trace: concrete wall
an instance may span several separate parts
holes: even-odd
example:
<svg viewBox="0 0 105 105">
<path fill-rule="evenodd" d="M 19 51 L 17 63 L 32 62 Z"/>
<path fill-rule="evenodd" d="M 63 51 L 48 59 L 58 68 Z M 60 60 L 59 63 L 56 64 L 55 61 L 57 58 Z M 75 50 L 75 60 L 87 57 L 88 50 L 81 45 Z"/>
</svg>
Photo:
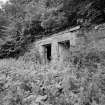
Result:
<svg viewBox="0 0 105 105">
<path fill-rule="evenodd" d="M 56 34 L 54 34 L 51 36 L 44 38 L 41 39 L 36 41 L 35 44 L 36 46 L 39 50 L 40 54 L 42 58 L 42 60 L 45 64 L 46 60 L 45 56 L 44 52 L 45 53 L 43 45 L 50 44 L 51 44 L 51 54 L 52 60 L 50 60 L 55 62 L 56 61 L 65 59 L 66 57 L 70 55 L 70 51 L 76 51 L 80 50 L 81 46 L 85 44 L 88 39 L 89 43 L 93 41 L 95 42 L 94 47 L 96 46 L 100 46 L 97 48 L 101 47 L 103 50 L 104 48 L 105 50 L 105 30 L 95 30 L 84 33 L 79 33 L 79 31 L 72 31 L 72 33 L 69 29 L 68 31 L 61 32 Z M 59 44 L 64 41 L 69 41 L 70 43 L 70 48 L 66 49 L 62 44 Z M 103 40 L 104 41 L 99 41 L 99 40 Z M 82 34 L 79 36 L 77 35 Z M 102 44 L 103 46 L 103 48 L 102 48 Z M 86 37 L 84 37 L 85 35 Z M 88 38 L 86 39 L 84 38 Z"/>
<path fill-rule="evenodd" d="M 57 34 L 55 34 L 51 36 L 41 39 L 35 42 L 36 47 L 38 48 L 41 56 L 43 60 L 41 61 L 46 62 L 46 59 L 44 50 L 45 50 L 43 46 L 44 45 L 51 44 L 51 59 L 52 57 L 51 61 L 53 62 L 64 59 L 65 57 L 65 56 L 69 55 L 70 49 L 71 48 L 64 48 L 64 46 L 59 44 L 61 43 L 59 42 L 69 41 L 70 42 L 70 46 L 76 46 L 76 41 L 77 37 L 76 36 L 77 32 L 71 32 L 67 31 L 69 32 L 63 32 L 65 33 L 61 32 Z"/>
</svg>

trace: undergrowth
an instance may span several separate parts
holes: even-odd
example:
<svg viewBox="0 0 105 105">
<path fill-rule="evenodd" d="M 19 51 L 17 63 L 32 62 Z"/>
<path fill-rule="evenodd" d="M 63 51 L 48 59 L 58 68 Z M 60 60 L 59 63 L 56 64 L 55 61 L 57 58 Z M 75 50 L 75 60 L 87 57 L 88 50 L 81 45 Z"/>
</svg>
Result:
<svg viewBox="0 0 105 105">
<path fill-rule="evenodd" d="M 90 48 L 89 50 L 88 48 L 81 52 L 81 51 L 72 55 L 70 59 L 70 62 L 59 62 L 55 64 L 43 65 L 38 61 L 36 62 L 37 61 L 33 58 L 37 56 L 32 54 L 32 60 L 30 54 L 26 54 L 26 56 L 22 57 L 17 60 L 13 59 L 4 59 L 0 61 L 0 105 L 104 105 L 105 101 L 105 52 L 94 48 Z"/>
</svg>

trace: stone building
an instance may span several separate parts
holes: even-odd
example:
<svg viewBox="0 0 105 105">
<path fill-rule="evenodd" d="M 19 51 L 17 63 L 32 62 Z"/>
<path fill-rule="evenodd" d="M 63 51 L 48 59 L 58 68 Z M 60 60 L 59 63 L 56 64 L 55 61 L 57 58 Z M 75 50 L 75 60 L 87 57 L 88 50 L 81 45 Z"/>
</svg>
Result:
<svg viewBox="0 0 105 105">
<path fill-rule="evenodd" d="M 57 60 L 57 61 L 60 60 L 60 61 L 64 59 L 70 55 L 70 49 L 72 45 L 72 47 L 76 46 L 76 35 L 78 32 L 76 31 L 80 28 L 78 25 L 77 27 L 61 32 L 60 32 L 56 34 L 54 34 L 48 37 L 45 37 L 36 41 L 35 44 L 36 46 L 39 50 L 41 56 L 44 63 L 53 62 Z"/>
<path fill-rule="evenodd" d="M 75 27 L 71 29 L 51 35 L 52 36 L 45 37 L 36 41 L 35 44 L 39 51 L 40 55 L 42 59 L 42 62 L 46 63 L 50 62 L 61 61 L 67 58 L 68 56 L 69 58 L 70 53 L 73 48 L 76 49 L 78 49 L 80 44 L 82 43 L 82 46 L 84 42 L 85 43 L 84 35 L 79 37 L 76 36 L 80 34 L 81 34 L 80 31 L 80 27 L 78 26 L 76 27 Z M 96 43 L 92 43 L 92 45 L 93 47 L 98 46 L 98 49 L 100 45 L 102 49 L 102 46 L 104 46 L 103 49 L 105 49 L 105 30 L 99 30 L 95 29 L 95 30 L 84 33 L 85 35 L 85 39 L 87 35 L 88 37 L 87 36 L 88 40 L 87 38 L 88 42 L 90 40 L 91 42 L 91 40 L 95 42 Z M 101 41 L 99 40 L 102 39 Z"/>
</svg>

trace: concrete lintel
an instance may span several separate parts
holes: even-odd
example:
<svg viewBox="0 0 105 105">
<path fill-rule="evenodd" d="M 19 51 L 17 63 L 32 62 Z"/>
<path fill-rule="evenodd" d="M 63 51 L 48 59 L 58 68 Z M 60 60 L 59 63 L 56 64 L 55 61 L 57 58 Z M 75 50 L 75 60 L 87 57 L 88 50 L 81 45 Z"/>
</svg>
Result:
<svg viewBox="0 0 105 105">
<path fill-rule="evenodd" d="M 46 45 L 46 44 L 50 44 L 53 43 L 53 41 L 61 42 L 60 41 L 70 40 L 71 42 L 73 42 L 74 45 L 74 41 L 76 36 L 76 33 L 71 33 L 71 32 L 65 33 L 61 35 L 56 35 L 56 36 L 53 35 L 53 36 L 47 37 L 47 38 L 44 38 L 42 40 L 36 41 L 36 43 L 37 45 Z M 72 44 L 72 43 L 71 44 Z"/>
</svg>

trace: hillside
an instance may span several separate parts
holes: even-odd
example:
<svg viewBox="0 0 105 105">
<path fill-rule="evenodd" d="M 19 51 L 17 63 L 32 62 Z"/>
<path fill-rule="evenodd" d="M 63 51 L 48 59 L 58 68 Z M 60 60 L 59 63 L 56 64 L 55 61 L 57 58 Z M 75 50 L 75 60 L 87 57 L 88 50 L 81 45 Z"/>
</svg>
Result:
<svg viewBox="0 0 105 105">
<path fill-rule="evenodd" d="M 105 13 L 105 7 L 104 5 L 105 1 L 103 0 L 18 0 L 10 0 L 10 1 L 3 5 L 1 9 L 0 10 L 0 37 L 3 38 L 4 42 L 0 52 L 0 58 L 18 57 L 26 52 L 28 50 L 26 50 L 28 45 L 33 42 L 38 38 L 39 38 L 43 36 L 49 35 L 56 32 L 79 25 L 82 27 L 87 29 L 92 27 L 92 26 L 104 23 Z"/>
<path fill-rule="evenodd" d="M 0 105 L 105 105 L 105 19 L 104 21 L 105 15 L 105 0 L 11 0 L 3 5 L 0 11 L 0 72 Z M 42 60 L 40 54 L 34 45 L 35 41 L 36 41 L 42 37 L 46 37 L 55 33 L 58 33 L 69 29 L 78 25 L 81 27 L 77 36 L 79 40 L 77 42 L 77 47 L 70 47 L 70 56 L 66 60 L 62 60 L 62 62 L 58 62 L 54 63 L 52 62 L 45 65 L 41 63 Z"/>
</svg>

